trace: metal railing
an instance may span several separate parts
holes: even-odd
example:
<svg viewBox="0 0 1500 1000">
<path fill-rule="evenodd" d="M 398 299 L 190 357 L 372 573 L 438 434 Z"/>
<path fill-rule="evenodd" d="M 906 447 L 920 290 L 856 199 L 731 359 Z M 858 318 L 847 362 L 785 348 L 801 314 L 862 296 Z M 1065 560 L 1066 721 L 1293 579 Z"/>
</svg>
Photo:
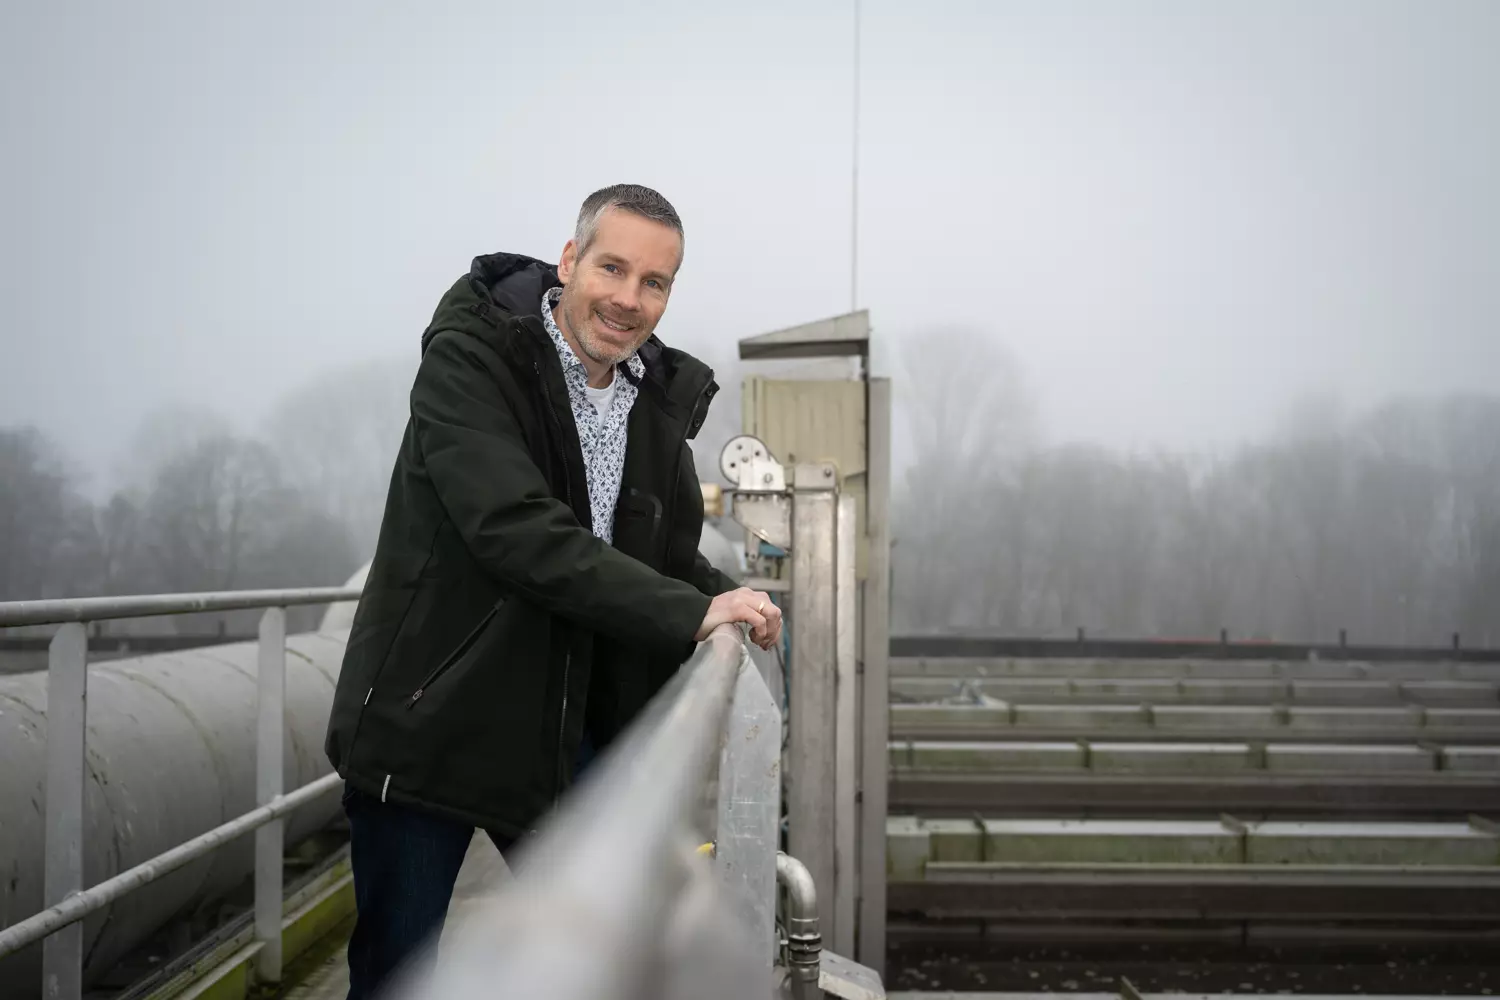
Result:
<svg viewBox="0 0 1500 1000">
<path fill-rule="evenodd" d="M 282 817 L 338 787 L 342 779 L 331 773 L 287 794 L 283 788 L 283 738 L 285 723 L 286 607 L 358 601 L 359 588 L 300 589 L 31 601 L 0 603 L 0 627 L 60 624 L 49 645 L 46 724 L 44 911 L 0 931 L 0 959 L 42 939 L 44 996 L 74 1000 L 83 994 L 83 919 L 120 897 L 186 865 L 245 833 L 255 830 L 254 931 L 259 947 L 256 970 L 262 981 L 280 980 L 284 831 Z M 262 608 L 258 639 L 256 790 L 259 807 L 90 888 L 83 885 L 86 771 L 85 767 L 88 660 L 87 623 L 94 621 Z"/>
<path fill-rule="evenodd" d="M 705 981 L 724 999 L 772 996 L 781 941 L 775 925 L 778 874 L 794 890 L 786 943 L 794 994 L 812 997 L 818 982 L 817 916 L 806 870 L 780 852 L 782 715 L 735 626 L 717 628 L 528 845 L 514 859 L 515 878 L 445 947 L 442 966 L 417 963 L 404 985 L 409 995 L 422 997 L 547 996 L 561 1000 L 702 994 Z M 0 626 L 62 624 L 49 647 L 47 693 L 45 910 L 0 932 L 0 958 L 43 939 L 44 995 L 76 998 L 82 994 L 82 920 L 125 894 L 158 879 L 254 829 L 256 977 L 273 983 L 281 978 L 283 816 L 338 787 L 342 780 L 334 773 L 282 794 L 286 607 L 357 600 L 358 589 L 309 590 L 0 603 Z M 85 715 L 88 665 L 85 623 L 95 620 L 260 608 L 257 714 L 257 808 L 90 888 L 82 885 Z M 695 849 L 706 839 L 713 843 L 711 860 Z"/>
<path fill-rule="evenodd" d="M 779 942 L 775 926 L 780 806 L 781 714 L 735 627 L 716 629 L 628 731 L 594 767 L 538 835 L 515 859 L 513 880 L 443 944 L 443 962 L 423 960 L 396 992 L 401 996 L 452 1000 L 496 996 L 544 996 L 558 1000 L 636 1000 L 643 997 L 712 996 L 725 1000 L 772 997 Z M 798 995 L 810 995 L 818 977 L 816 919 L 804 912 L 813 897 L 805 891 L 796 934 L 801 982 L 792 984 Z M 781 867 L 808 882 L 804 868 L 782 860 Z M 711 861 L 695 848 L 708 837 L 714 844 Z M 712 801 L 714 818 L 705 822 L 704 807 Z"/>
</svg>

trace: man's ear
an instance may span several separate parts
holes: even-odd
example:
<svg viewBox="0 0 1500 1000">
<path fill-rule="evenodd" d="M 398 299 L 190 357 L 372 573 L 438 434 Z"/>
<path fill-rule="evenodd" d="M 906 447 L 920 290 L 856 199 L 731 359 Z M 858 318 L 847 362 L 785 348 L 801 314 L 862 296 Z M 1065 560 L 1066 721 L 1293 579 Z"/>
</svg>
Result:
<svg viewBox="0 0 1500 1000">
<path fill-rule="evenodd" d="M 559 279 L 565 286 L 570 280 L 577 263 L 577 241 L 571 238 L 565 245 L 558 266 Z"/>
</svg>

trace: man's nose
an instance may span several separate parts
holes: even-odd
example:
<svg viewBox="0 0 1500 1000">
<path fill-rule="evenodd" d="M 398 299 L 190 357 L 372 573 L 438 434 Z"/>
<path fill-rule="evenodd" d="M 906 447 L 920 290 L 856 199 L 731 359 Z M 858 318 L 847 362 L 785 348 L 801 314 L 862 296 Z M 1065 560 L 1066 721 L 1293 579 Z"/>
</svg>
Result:
<svg viewBox="0 0 1500 1000">
<path fill-rule="evenodd" d="M 641 299 L 639 290 L 633 282 L 622 283 L 625 287 L 617 288 L 611 298 L 611 303 L 621 310 L 633 312 L 638 311 Z"/>
</svg>

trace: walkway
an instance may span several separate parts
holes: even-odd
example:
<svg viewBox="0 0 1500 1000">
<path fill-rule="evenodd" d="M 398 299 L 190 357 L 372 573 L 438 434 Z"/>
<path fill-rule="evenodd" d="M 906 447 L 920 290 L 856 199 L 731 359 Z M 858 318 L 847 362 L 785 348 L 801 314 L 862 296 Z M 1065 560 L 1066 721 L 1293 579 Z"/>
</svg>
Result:
<svg viewBox="0 0 1500 1000">
<path fill-rule="evenodd" d="M 508 869 L 486 834 L 476 832 L 461 870 L 445 928 L 445 934 L 463 923 L 477 908 L 484 898 L 495 891 L 508 876 Z M 345 945 L 340 946 L 298 977 L 298 981 L 290 985 L 282 995 L 287 1000 L 343 1000 L 348 990 L 348 973 Z"/>
</svg>

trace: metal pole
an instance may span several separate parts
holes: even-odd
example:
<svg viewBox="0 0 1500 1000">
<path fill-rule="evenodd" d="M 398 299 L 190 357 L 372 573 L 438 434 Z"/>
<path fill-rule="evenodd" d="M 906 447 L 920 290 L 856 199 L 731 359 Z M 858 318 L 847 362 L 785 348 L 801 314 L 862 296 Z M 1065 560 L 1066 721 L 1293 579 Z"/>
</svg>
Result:
<svg viewBox="0 0 1500 1000">
<path fill-rule="evenodd" d="M 84 889 L 82 848 L 84 827 L 87 690 L 87 631 L 84 623 L 63 624 L 50 643 L 48 668 L 46 758 L 47 762 L 46 811 L 47 836 L 44 879 L 45 906 L 54 906 Z M 82 993 L 83 923 L 75 923 L 46 938 L 43 947 L 43 995 L 50 1000 L 80 1000 Z"/>
<path fill-rule="evenodd" d="M 251 610 L 275 606 L 305 606 L 358 600 L 362 591 L 353 587 L 325 588 L 266 590 L 62 599 L 12 602 L 0 602 L 0 627 L 91 621 L 230 610 Z"/>
<path fill-rule="evenodd" d="M 715 754 L 720 750 L 744 649 L 738 630 L 726 625 L 715 630 L 612 747 L 536 837 L 516 851 L 512 881 L 441 945 L 440 962 L 426 966 L 422 980 L 390 996 L 450 1000 L 497 997 L 543 997 L 566 1000 L 659 996 L 664 929 L 680 901 L 687 874 L 683 862 L 691 849 L 682 836 L 699 814 Z"/>
<path fill-rule="evenodd" d="M 715 865 L 741 917 L 761 945 L 755 960 L 770 976 L 778 946 L 775 927 L 776 901 L 776 858 L 779 842 L 781 763 L 781 712 L 754 663 L 745 655 L 740 666 L 719 764 Z"/>
<path fill-rule="evenodd" d="M 264 612 L 259 625 L 257 747 L 257 806 L 268 806 L 283 793 L 283 768 L 285 659 L 285 608 L 273 607 Z M 255 939 L 260 945 L 257 961 L 257 976 L 262 983 L 280 983 L 282 971 L 282 940 L 284 821 L 278 818 L 257 829 L 255 834 L 254 925 Z"/>
<path fill-rule="evenodd" d="M 856 861 L 859 710 L 857 671 L 858 604 L 856 588 L 857 516 L 854 496 L 842 494 L 837 502 L 836 549 L 836 641 L 835 806 L 835 881 L 831 888 L 833 918 L 830 938 L 834 952 L 850 957 L 854 954 L 856 891 L 859 873 Z"/>
<path fill-rule="evenodd" d="M 860 0 L 854 0 L 854 37 L 853 70 L 851 194 L 851 295 L 850 312 L 857 311 L 858 305 L 857 293 L 858 265 L 858 189 L 860 64 Z"/>
<path fill-rule="evenodd" d="M 786 923 L 792 993 L 795 1000 L 816 1000 L 820 993 L 819 986 L 822 949 L 816 883 L 806 867 L 797 860 L 780 852 L 776 858 L 775 876 L 787 887 L 788 907 Z"/>
<path fill-rule="evenodd" d="M 804 863 L 820 891 L 831 891 L 835 878 L 835 827 L 834 823 L 835 763 L 835 547 L 836 477 L 830 465 L 798 465 L 795 472 L 792 523 L 792 654 L 788 770 L 789 852 Z"/>
<path fill-rule="evenodd" d="M 871 378 L 867 385 L 867 478 L 866 533 L 868 541 L 867 569 L 863 595 L 862 723 L 860 773 L 859 921 L 858 962 L 883 975 L 886 944 L 886 818 L 888 798 L 890 544 L 889 509 L 890 481 L 891 381 L 887 378 Z"/>
<path fill-rule="evenodd" d="M 128 894 L 168 875 L 277 817 L 284 816 L 340 788 L 343 780 L 337 773 L 330 773 L 305 785 L 268 806 L 258 808 L 113 877 L 70 896 L 64 901 L 20 922 L 0 930 L 0 958 L 4 958 L 39 939 L 72 925 Z"/>
</svg>

